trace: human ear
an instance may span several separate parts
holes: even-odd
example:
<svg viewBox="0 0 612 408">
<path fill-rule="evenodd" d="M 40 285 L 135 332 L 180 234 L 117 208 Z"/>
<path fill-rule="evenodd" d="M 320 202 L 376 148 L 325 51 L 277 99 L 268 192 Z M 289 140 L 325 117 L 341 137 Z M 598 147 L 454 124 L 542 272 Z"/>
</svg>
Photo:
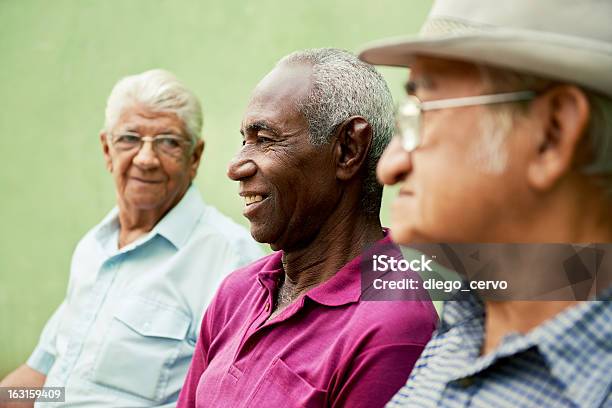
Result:
<svg viewBox="0 0 612 408">
<path fill-rule="evenodd" d="M 190 156 L 191 161 L 190 168 L 190 175 L 192 180 L 197 176 L 197 170 L 199 166 L 204 149 L 205 143 L 203 139 L 197 139 L 196 143 Z"/>
<path fill-rule="evenodd" d="M 363 166 L 370 148 L 372 140 L 372 129 L 370 124 L 361 116 L 355 116 L 346 120 L 338 127 L 337 131 L 336 144 L 334 148 L 334 157 L 336 165 L 336 176 L 341 180 L 349 180 L 357 174 Z"/>
<path fill-rule="evenodd" d="M 546 190 L 551 188 L 566 174 L 571 170 L 577 158 L 580 142 L 584 139 L 590 115 L 590 110 L 588 100 L 584 92 L 576 86 L 570 85 L 558 85 L 538 97 L 532 104 L 529 115 L 533 115 L 536 126 L 533 136 L 536 140 L 528 167 L 528 179 L 531 186 L 538 190 Z"/>
<path fill-rule="evenodd" d="M 101 131 L 99 135 L 103 153 L 106 167 L 109 172 L 112 172 L 113 168 L 112 163 L 112 159 L 110 155 L 110 149 L 108 141 L 107 133 L 103 131 Z"/>
</svg>

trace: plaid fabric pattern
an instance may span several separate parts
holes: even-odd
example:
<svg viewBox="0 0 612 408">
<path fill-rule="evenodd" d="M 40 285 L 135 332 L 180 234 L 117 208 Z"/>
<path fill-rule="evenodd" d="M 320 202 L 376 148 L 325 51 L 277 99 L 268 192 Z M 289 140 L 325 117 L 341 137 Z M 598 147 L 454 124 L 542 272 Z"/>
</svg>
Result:
<svg viewBox="0 0 612 408">
<path fill-rule="evenodd" d="M 485 356 L 480 356 L 484 330 L 484 306 L 476 296 L 470 295 L 461 300 L 446 302 L 440 326 L 423 352 L 406 384 L 387 405 L 387 408 L 406 407 L 481 407 L 485 408 L 496 407 L 612 407 L 611 387 L 612 379 L 612 288 L 609 288 L 599 300 L 583 302 L 566 310 L 524 335 L 514 333 L 506 336 L 495 351 Z"/>
</svg>

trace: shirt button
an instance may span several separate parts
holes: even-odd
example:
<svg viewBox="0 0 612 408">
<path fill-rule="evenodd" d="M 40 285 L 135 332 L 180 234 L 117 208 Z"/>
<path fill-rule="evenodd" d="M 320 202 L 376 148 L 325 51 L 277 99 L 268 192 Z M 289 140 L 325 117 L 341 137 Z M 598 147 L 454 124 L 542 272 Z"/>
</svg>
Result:
<svg viewBox="0 0 612 408">
<path fill-rule="evenodd" d="M 266 303 L 264 308 L 265 312 L 268 312 L 270 308 L 269 304 L 267 303 Z"/>
</svg>

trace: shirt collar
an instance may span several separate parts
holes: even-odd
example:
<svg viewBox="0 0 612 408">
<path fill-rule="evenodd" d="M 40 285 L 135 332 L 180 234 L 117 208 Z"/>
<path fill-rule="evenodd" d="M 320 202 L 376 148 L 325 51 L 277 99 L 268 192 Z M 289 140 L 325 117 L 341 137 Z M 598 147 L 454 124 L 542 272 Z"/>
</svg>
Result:
<svg viewBox="0 0 612 408">
<path fill-rule="evenodd" d="M 97 226 L 93 234 L 96 241 L 103 251 L 109 256 L 117 252 L 117 246 L 119 226 L 118 211 L 117 205 L 110 211 Z"/>
<path fill-rule="evenodd" d="M 539 326 L 527 335 L 538 348 L 546 360 L 552 375 L 563 383 L 566 387 L 566 395 L 578 405 L 583 404 L 587 401 L 596 402 L 592 399 L 605 396 L 593 395 L 597 393 L 592 384 L 600 383 L 600 392 L 606 393 L 612 381 L 609 375 L 610 354 L 610 339 L 612 339 L 612 286 L 598 295 L 598 300 L 582 302 L 561 312 L 550 320 Z"/>
<path fill-rule="evenodd" d="M 392 255 L 396 257 L 401 257 L 401 251 L 391 240 L 388 229 L 383 229 L 384 238 L 378 241 L 368 248 L 362 254 L 350 261 L 344 266 L 330 279 L 306 293 L 306 296 L 317 303 L 328 306 L 339 306 L 359 301 L 362 293 L 361 280 L 361 275 L 365 268 L 371 268 L 371 263 L 367 254 L 371 253 Z"/>
<path fill-rule="evenodd" d="M 177 205 L 176 205 L 159 221 L 149 233 L 129 246 L 125 248 L 126 250 L 139 245 L 157 235 L 161 236 L 168 240 L 175 248 L 179 249 L 184 246 L 196 225 L 199 219 L 205 210 L 205 205 L 197 188 L 191 184 Z M 97 230 L 94 234 L 96 239 L 103 248 L 108 252 L 112 254 L 117 252 L 117 243 L 119 228 L 119 211 L 116 205 L 105 217 L 99 225 Z"/>
<path fill-rule="evenodd" d="M 178 204 L 167 213 L 158 223 L 153 230 L 168 240 L 178 249 L 182 248 L 185 244 L 199 220 L 205 209 L 204 203 L 197 188 L 192 183 Z"/>
<path fill-rule="evenodd" d="M 457 292 L 451 300 L 445 301 L 438 329 L 439 332 L 443 332 L 448 330 L 455 326 L 467 323 L 483 322 L 485 313 L 484 305 L 481 299 L 475 294 L 471 292 Z"/>
<path fill-rule="evenodd" d="M 372 262 L 362 262 L 363 254 L 346 263 L 331 279 L 306 292 L 305 296 L 317 303 L 328 306 L 339 306 L 359 301 L 361 294 L 361 272 L 364 265 L 370 265 Z M 261 285 L 266 287 L 271 291 L 275 290 L 278 280 L 283 271 L 282 266 L 282 251 L 278 251 L 269 257 L 267 261 L 263 266 L 261 271 L 257 275 L 259 281 Z M 378 253 L 384 253 L 396 256 L 401 256 L 401 251 L 391 240 L 388 229 L 384 229 L 384 238 L 366 250 L 368 252 L 380 249 Z"/>
<path fill-rule="evenodd" d="M 458 369 L 449 376 L 450 381 L 470 376 L 486 369 L 499 359 L 513 356 L 535 347 L 544 358 L 551 374 L 566 386 L 566 396 L 574 401 L 577 406 L 587 401 L 595 402 L 604 397 L 611 382 L 608 372 L 609 368 L 609 340 L 612 336 L 612 317 L 612 286 L 602 293 L 596 301 L 588 301 L 567 309 L 524 335 L 513 333 L 505 336 L 498 348 L 486 356 L 478 356 L 484 332 L 484 304 L 477 295 L 470 293 L 457 300 L 445 302 L 438 332 L 442 333 L 455 327 L 464 326 L 463 335 L 463 349 L 471 351 L 465 353 L 465 365 Z M 598 384 L 600 388 L 594 389 L 592 384 Z"/>
<path fill-rule="evenodd" d="M 282 264 L 282 251 L 278 251 L 268 255 L 265 262 L 257 274 L 257 279 L 261 285 L 266 287 L 272 291 L 276 289 L 278 279 L 280 278 L 283 271 Z"/>
</svg>

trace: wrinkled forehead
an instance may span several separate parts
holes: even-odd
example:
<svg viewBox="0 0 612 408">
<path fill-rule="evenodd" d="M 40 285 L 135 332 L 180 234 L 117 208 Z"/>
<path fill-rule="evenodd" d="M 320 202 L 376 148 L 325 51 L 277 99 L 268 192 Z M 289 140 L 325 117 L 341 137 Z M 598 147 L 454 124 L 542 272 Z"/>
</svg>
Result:
<svg viewBox="0 0 612 408">
<path fill-rule="evenodd" d="M 483 85 L 481 66 L 474 63 L 458 60 L 440 58 L 428 56 L 416 56 L 413 63 L 410 68 L 408 82 L 405 89 L 412 94 L 417 94 L 422 90 L 443 90 L 453 94 L 462 91 L 468 91 L 477 88 L 481 88 Z"/>
<path fill-rule="evenodd" d="M 311 83 L 312 67 L 308 64 L 282 64 L 276 67 L 261 80 L 254 90 L 244 115 L 242 126 L 244 127 L 254 121 L 269 120 L 280 124 L 304 119 L 298 108 L 300 102 L 309 94 Z"/>
<path fill-rule="evenodd" d="M 164 133 L 169 134 L 182 135 L 185 131 L 185 126 L 182 120 L 176 112 L 167 110 L 161 111 L 152 109 L 140 104 L 131 104 L 123 108 L 114 127 L 114 131 L 129 131 L 142 134 L 152 133 L 158 134 Z"/>
</svg>

